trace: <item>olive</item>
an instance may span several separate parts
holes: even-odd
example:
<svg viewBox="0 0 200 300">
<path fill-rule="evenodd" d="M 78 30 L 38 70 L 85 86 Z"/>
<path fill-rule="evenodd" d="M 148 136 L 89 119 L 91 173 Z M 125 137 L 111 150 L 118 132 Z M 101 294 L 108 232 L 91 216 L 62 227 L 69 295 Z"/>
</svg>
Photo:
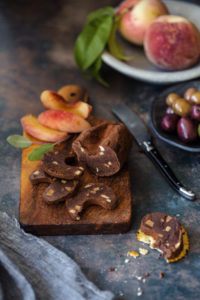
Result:
<svg viewBox="0 0 200 300">
<path fill-rule="evenodd" d="M 180 116 L 185 116 L 189 115 L 191 107 L 191 106 L 185 99 L 181 98 L 178 99 L 173 103 L 172 107 L 175 113 Z"/>
<path fill-rule="evenodd" d="M 191 142 L 196 140 L 197 138 L 197 128 L 195 123 L 188 117 L 182 117 L 178 122 L 177 127 L 177 131 L 179 138 L 183 141 L 187 143 L 187 142 Z"/>
<path fill-rule="evenodd" d="M 180 95 L 179 95 L 175 93 L 172 93 L 168 95 L 166 99 L 166 103 L 168 106 L 172 106 L 176 99 L 180 98 Z"/>
<path fill-rule="evenodd" d="M 194 104 L 200 104 L 200 91 L 195 92 L 194 94 L 192 94 L 191 98 L 191 102 Z"/>
<path fill-rule="evenodd" d="M 199 122 L 200 122 L 200 105 L 194 105 L 191 107 L 190 116 L 191 118 Z"/>
<path fill-rule="evenodd" d="M 200 123 L 198 126 L 198 135 L 200 138 Z"/>
<path fill-rule="evenodd" d="M 161 125 L 162 129 L 167 132 L 172 132 L 176 130 L 177 123 L 179 119 L 179 117 L 175 114 L 167 114 L 162 118 Z"/>
<path fill-rule="evenodd" d="M 190 102 L 191 101 L 191 97 L 197 90 L 194 88 L 190 88 L 188 89 L 187 89 L 184 95 L 184 99 Z"/>
<path fill-rule="evenodd" d="M 166 110 L 166 114 L 175 114 L 174 110 L 173 109 L 173 108 L 168 106 Z"/>
</svg>

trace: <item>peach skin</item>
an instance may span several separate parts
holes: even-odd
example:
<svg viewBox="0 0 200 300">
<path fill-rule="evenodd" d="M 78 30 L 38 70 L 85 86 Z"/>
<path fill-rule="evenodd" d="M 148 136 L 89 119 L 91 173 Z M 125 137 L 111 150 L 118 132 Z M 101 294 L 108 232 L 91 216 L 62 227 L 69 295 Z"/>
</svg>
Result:
<svg viewBox="0 0 200 300">
<path fill-rule="evenodd" d="M 53 129 L 71 133 L 76 133 L 81 132 L 91 127 L 91 126 L 88 121 L 87 121 L 79 116 L 66 111 L 56 110 L 47 110 L 43 112 L 38 116 L 38 120 L 40 124 Z"/>
</svg>

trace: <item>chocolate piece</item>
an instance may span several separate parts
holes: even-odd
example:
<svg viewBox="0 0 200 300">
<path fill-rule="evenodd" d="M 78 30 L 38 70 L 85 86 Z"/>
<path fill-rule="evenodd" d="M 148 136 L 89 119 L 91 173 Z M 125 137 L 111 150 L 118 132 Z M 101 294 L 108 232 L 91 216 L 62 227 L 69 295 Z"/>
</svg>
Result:
<svg viewBox="0 0 200 300">
<path fill-rule="evenodd" d="M 113 175 L 119 171 L 128 157 L 129 151 L 131 147 L 132 143 L 132 137 L 128 130 L 122 123 L 110 122 L 104 122 L 97 126 L 91 128 L 81 133 L 75 141 L 73 142 L 72 147 L 77 156 L 79 161 L 84 162 L 92 171 L 96 176 L 109 176 Z"/>
<path fill-rule="evenodd" d="M 51 177 L 41 169 L 37 169 L 35 170 L 30 174 L 29 178 L 32 183 L 32 184 L 47 183 L 51 183 L 52 181 L 52 177 Z"/>
<path fill-rule="evenodd" d="M 64 179 L 60 180 L 57 180 L 49 185 L 43 193 L 43 199 L 46 203 L 51 204 L 56 204 L 64 201 L 73 194 L 78 184 L 78 182 L 77 180 L 69 181 L 68 181 Z"/>
<path fill-rule="evenodd" d="M 84 170 L 85 169 L 81 166 L 77 166 L 69 165 L 74 163 L 74 159 L 73 155 L 74 154 L 67 151 L 61 150 L 55 150 L 45 153 L 41 161 L 40 167 L 48 174 L 54 177 L 59 178 L 71 180 L 78 178 L 83 174 Z"/>
<path fill-rule="evenodd" d="M 187 234 L 177 219 L 163 213 L 152 213 L 147 215 L 142 219 L 139 232 L 138 233 L 138 239 L 143 242 L 150 243 L 151 247 L 162 251 L 163 255 L 167 262 L 171 262 L 175 261 L 179 259 L 185 255 L 189 247 L 188 241 Z"/>
<path fill-rule="evenodd" d="M 72 219 L 76 220 L 80 220 L 80 214 L 83 210 L 89 206 L 94 205 L 98 205 L 105 209 L 111 210 L 115 208 L 117 203 L 117 200 L 115 195 L 112 189 L 106 185 L 101 183 L 95 184 L 97 183 L 89 183 L 82 187 L 82 188 L 78 194 L 73 198 L 69 199 L 66 203 L 67 210 Z"/>
</svg>

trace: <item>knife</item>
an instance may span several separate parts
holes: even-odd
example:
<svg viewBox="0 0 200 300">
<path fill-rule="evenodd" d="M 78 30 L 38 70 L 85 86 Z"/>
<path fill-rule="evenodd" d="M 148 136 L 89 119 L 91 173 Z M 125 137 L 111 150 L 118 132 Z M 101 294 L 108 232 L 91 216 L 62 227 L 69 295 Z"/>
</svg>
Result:
<svg viewBox="0 0 200 300">
<path fill-rule="evenodd" d="M 173 172 L 155 147 L 151 139 L 151 136 L 146 127 L 142 121 L 134 112 L 129 109 L 126 105 L 117 104 L 112 106 L 112 111 L 115 116 L 125 124 L 134 137 L 136 141 L 139 145 L 144 151 L 147 155 L 160 170 L 167 179 L 171 185 L 180 195 L 184 197 L 188 200 L 192 201 L 195 199 L 195 195 L 192 191 L 185 188 L 178 180 Z"/>
</svg>

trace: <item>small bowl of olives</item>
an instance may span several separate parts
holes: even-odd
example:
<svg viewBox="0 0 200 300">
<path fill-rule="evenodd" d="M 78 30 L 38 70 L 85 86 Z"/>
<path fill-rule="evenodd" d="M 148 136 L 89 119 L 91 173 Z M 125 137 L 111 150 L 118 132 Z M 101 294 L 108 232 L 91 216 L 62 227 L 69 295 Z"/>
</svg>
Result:
<svg viewBox="0 0 200 300">
<path fill-rule="evenodd" d="M 160 94 L 158 98 L 154 100 L 151 107 L 150 118 L 150 125 L 153 131 L 159 138 L 168 143 L 172 145 L 188 151 L 195 152 L 200 152 L 200 81 L 195 81 L 178 85 L 167 89 L 162 93 Z"/>
</svg>

